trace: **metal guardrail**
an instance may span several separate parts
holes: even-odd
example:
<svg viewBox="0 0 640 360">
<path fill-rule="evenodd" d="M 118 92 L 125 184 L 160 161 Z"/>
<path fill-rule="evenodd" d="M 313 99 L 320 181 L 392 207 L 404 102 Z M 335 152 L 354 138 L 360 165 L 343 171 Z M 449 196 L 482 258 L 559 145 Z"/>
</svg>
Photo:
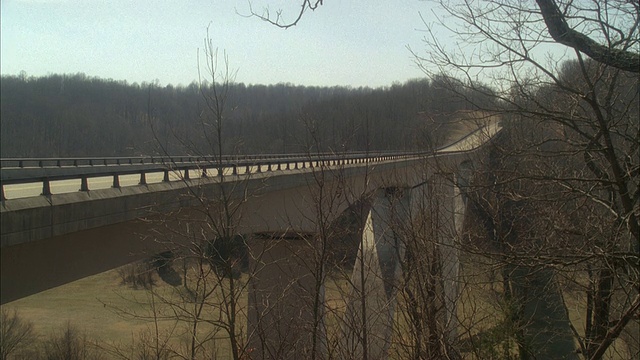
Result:
<svg viewBox="0 0 640 360">
<path fill-rule="evenodd" d="M 239 169 L 244 168 L 244 174 L 251 174 L 252 168 L 258 173 L 310 168 L 324 166 L 334 166 L 404 160 L 431 155 L 437 155 L 439 150 L 454 146 L 483 131 L 487 128 L 483 126 L 453 143 L 433 151 L 408 152 L 400 151 L 330 153 L 304 154 L 281 154 L 214 156 L 192 156 L 188 155 L 145 157 L 103 157 L 93 158 L 89 157 L 73 158 L 0 158 L 0 200 L 5 201 L 5 185 L 36 183 L 42 183 L 42 195 L 51 195 L 50 183 L 54 181 L 80 179 L 81 183 L 79 191 L 89 191 L 88 179 L 98 177 L 113 177 L 113 188 L 120 188 L 120 176 L 136 174 L 140 176 L 139 185 L 146 184 L 146 173 L 164 173 L 163 182 L 170 182 L 169 172 L 181 173 L 181 180 L 188 180 L 190 176 L 189 171 L 200 170 L 202 177 L 207 177 L 207 170 L 214 169 L 218 171 L 218 176 L 229 168 L 232 176 L 240 174 Z M 466 152 L 464 149 L 452 152 Z"/>
<path fill-rule="evenodd" d="M 416 152 L 354 152 L 338 154 L 317 154 L 313 156 L 306 154 L 283 154 L 220 156 L 190 156 L 128 157 L 76 158 L 6 158 L 0 159 L 1 190 L 0 199 L 5 200 L 5 185 L 42 183 L 42 195 L 51 195 L 51 182 L 63 180 L 80 180 L 80 191 L 90 191 L 88 179 L 99 177 L 113 177 L 113 188 L 120 188 L 120 176 L 138 174 L 140 175 L 139 185 L 146 185 L 146 175 L 150 173 L 164 173 L 163 182 L 170 182 L 170 173 L 179 173 L 182 180 L 190 180 L 190 171 L 199 170 L 202 177 L 207 177 L 207 171 L 212 169 L 217 171 L 218 176 L 226 171 L 232 175 L 239 175 L 242 169 L 244 174 L 258 173 L 311 168 L 323 166 L 336 166 L 377 162 L 412 158 L 425 154 Z"/>
<path fill-rule="evenodd" d="M 349 152 L 337 154 L 333 153 L 303 154 L 305 153 L 291 154 L 230 155 L 218 156 L 211 155 L 205 156 L 184 155 L 172 156 L 149 156 L 127 157 L 89 157 L 67 158 L 0 158 L 0 169 L 21 168 L 33 168 L 64 167 L 126 165 L 133 165 L 156 164 L 220 162 L 226 162 L 255 160 L 259 161 L 277 159 L 304 159 L 327 158 L 344 156 L 355 157 L 374 157 L 388 155 L 396 155 L 407 154 L 407 152 L 401 151 L 386 151 L 382 152 Z"/>
</svg>

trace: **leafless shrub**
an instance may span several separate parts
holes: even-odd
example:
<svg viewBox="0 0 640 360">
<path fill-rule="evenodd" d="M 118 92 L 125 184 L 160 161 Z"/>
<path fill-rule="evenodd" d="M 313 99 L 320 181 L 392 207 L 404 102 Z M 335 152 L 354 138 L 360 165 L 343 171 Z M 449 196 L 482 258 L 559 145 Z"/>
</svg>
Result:
<svg viewBox="0 0 640 360">
<path fill-rule="evenodd" d="M 24 320 L 20 317 L 16 310 L 12 311 L 12 312 L 5 308 L 2 308 L 0 322 L 0 359 L 4 360 L 9 359 L 10 355 L 18 351 L 23 347 L 34 339 L 33 327 L 32 323 Z"/>
<path fill-rule="evenodd" d="M 149 262 L 137 262 L 120 267 L 117 271 L 123 285 L 127 285 L 135 289 L 149 289 L 155 285 L 155 280 L 153 277 L 153 273 L 155 269 Z"/>
<path fill-rule="evenodd" d="M 92 346 L 91 342 L 87 337 L 86 333 L 82 333 L 68 321 L 61 331 L 54 333 L 42 343 L 42 345 L 39 358 L 45 360 L 93 360 L 101 359 L 100 354 Z"/>
</svg>

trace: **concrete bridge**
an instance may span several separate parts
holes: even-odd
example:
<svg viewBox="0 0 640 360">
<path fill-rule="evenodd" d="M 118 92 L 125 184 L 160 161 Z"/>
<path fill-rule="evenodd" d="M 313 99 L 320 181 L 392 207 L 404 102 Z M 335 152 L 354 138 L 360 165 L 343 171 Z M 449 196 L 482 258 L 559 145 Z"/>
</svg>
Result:
<svg viewBox="0 0 640 360">
<path fill-rule="evenodd" d="M 482 126 L 450 145 L 435 151 L 412 153 L 397 152 L 226 157 L 59 159 L 2 159 L 1 254 L 1 302 L 5 303 L 84 277 L 114 268 L 178 246 L 188 246 L 198 237 L 213 238 L 221 234 L 214 229 L 221 225 L 228 234 L 243 234 L 250 249 L 253 269 L 259 268 L 249 292 L 249 342 L 262 349 L 262 358 L 305 358 L 309 351 L 320 352 L 327 344 L 316 344 L 309 350 L 308 323 L 313 320 L 314 306 L 301 306 L 301 300 L 314 287 L 314 257 L 320 244 L 334 246 L 317 240 L 350 209 L 360 208 L 359 240 L 344 257 L 356 259 L 353 269 L 353 295 L 348 302 L 345 323 L 364 324 L 362 328 L 379 339 L 368 343 L 355 331 L 343 341 L 355 353 L 367 353 L 370 359 L 383 357 L 389 345 L 393 320 L 393 285 L 398 277 L 405 249 L 397 226 L 409 222 L 426 199 L 437 204 L 438 222 L 442 228 L 440 256 L 448 285 L 444 287 L 445 297 L 449 299 L 447 321 L 453 332 L 455 327 L 454 301 L 456 297 L 457 255 L 452 244 L 464 218 L 464 201 L 459 190 L 469 179 L 476 151 L 499 132 L 501 126 L 496 122 Z M 70 181 L 79 191 L 56 193 Z M 34 188 L 42 195 L 11 198 Z M 281 299 L 276 308 L 265 310 L 273 298 Z M 290 347 L 269 348 L 263 344 L 284 344 Z M 135 185 L 124 186 L 133 176 Z"/>
</svg>

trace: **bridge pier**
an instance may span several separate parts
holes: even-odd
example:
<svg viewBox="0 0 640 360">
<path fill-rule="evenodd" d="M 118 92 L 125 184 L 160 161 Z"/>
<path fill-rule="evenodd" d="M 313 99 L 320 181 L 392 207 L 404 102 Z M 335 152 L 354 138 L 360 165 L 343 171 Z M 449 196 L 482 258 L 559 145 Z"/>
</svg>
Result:
<svg viewBox="0 0 640 360">
<path fill-rule="evenodd" d="M 293 235 L 286 234 L 282 236 L 254 235 L 249 245 L 253 254 L 250 266 L 254 271 L 250 279 L 248 299 L 248 319 L 247 348 L 252 359 L 309 359 L 313 358 L 322 359 L 326 351 L 326 337 L 324 323 L 324 285 L 315 273 L 313 257 L 310 253 L 315 234 Z"/>
<path fill-rule="evenodd" d="M 443 229 L 445 233 L 439 232 L 439 238 L 442 267 L 443 289 L 444 295 L 446 332 L 450 341 L 454 342 L 457 337 L 459 323 L 457 313 L 457 305 L 460 292 L 459 282 L 460 284 L 460 249 L 459 242 L 463 227 L 466 205 L 464 194 L 462 193 L 458 179 L 455 183 L 449 186 L 451 192 L 445 195 L 445 202 L 450 206 L 445 206 L 441 211 L 441 216 L 445 216 L 444 223 L 450 222 L 449 230 Z"/>
<path fill-rule="evenodd" d="M 329 350 L 339 358 L 387 359 L 393 336 L 397 294 L 401 282 L 406 250 L 410 239 L 406 236 L 411 220 L 427 221 L 420 216 L 429 216 L 437 228 L 428 240 L 433 248 L 417 255 L 428 257 L 427 263 L 438 262 L 439 273 L 431 291 L 438 294 L 433 307 L 438 309 L 438 321 L 445 336 L 451 340 L 457 336 L 457 307 L 459 272 L 459 253 L 457 241 L 464 220 L 465 200 L 458 180 L 454 181 L 449 176 L 432 179 L 426 184 L 415 189 L 386 188 L 377 191 L 360 225 L 359 243 L 344 302 L 344 313 L 339 321 L 339 341 L 332 344 L 336 349 L 328 349 L 328 342 L 324 320 L 327 309 L 324 294 L 324 274 L 317 274 L 318 268 L 313 254 L 315 235 L 307 234 L 303 236 L 255 237 L 250 246 L 254 255 L 254 264 L 250 267 L 256 270 L 249 288 L 248 346 L 254 359 L 288 359 L 311 358 L 313 353 L 317 359 L 327 358 Z M 425 200 L 431 204 L 421 212 L 415 210 L 416 203 Z"/>
<path fill-rule="evenodd" d="M 380 189 L 366 218 L 362 231 L 361 240 L 351 279 L 352 288 L 346 300 L 346 310 L 342 326 L 344 351 L 351 358 L 386 359 L 393 333 L 393 329 L 397 284 L 401 274 L 401 263 L 404 259 L 405 247 L 402 231 L 409 217 L 410 191 L 396 188 Z"/>
<path fill-rule="evenodd" d="M 250 243 L 252 258 L 250 268 L 254 270 L 249 284 L 248 346 L 251 356 L 256 359 L 325 359 L 328 355 L 325 316 L 328 304 L 325 300 L 325 264 L 318 266 L 314 253 L 317 243 L 316 234 L 277 236 L 254 236 Z M 338 358 L 386 359 L 393 332 L 396 291 L 405 250 L 401 229 L 409 218 L 410 191 L 406 189 L 391 188 L 378 190 L 363 223 L 359 225 L 359 246 L 353 267 L 349 289 L 344 299 L 345 311 L 338 325 L 339 336 L 338 349 L 331 349 Z"/>
</svg>

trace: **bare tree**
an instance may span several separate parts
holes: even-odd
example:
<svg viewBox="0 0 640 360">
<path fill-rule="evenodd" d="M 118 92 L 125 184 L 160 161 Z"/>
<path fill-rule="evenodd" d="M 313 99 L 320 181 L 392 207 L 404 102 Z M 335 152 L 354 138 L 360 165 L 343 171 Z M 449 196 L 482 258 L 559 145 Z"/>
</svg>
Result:
<svg viewBox="0 0 640 360">
<path fill-rule="evenodd" d="M 556 351 L 568 357 L 572 351 L 570 341 L 564 350 L 551 350 L 551 344 L 571 332 L 580 343 L 579 353 L 586 358 L 599 359 L 608 351 L 618 351 L 629 356 L 637 356 L 637 319 L 640 300 L 638 295 L 639 231 L 639 149 L 637 73 L 638 3 L 623 1 L 590 1 L 570 2 L 538 1 L 538 5 L 498 1 L 462 2 L 439 1 L 447 15 L 440 19 L 440 27 L 428 24 L 427 53 L 416 58 L 427 74 L 449 73 L 458 79 L 453 89 L 460 98 L 502 116 L 504 131 L 476 184 L 478 188 L 471 192 L 493 254 L 503 268 L 504 293 L 516 301 L 522 336 L 520 357 L 536 351 Z M 581 321 L 542 324 L 540 313 L 530 312 L 537 306 L 565 318 L 577 307 Z M 459 89 L 490 93 L 482 89 L 490 81 L 494 102 L 481 104 Z M 460 47 L 452 47 L 442 42 L 440 30 L 460 40 Z M 536 337 L 550 341 L 546 348 L 527 342 Z M 557 41 L 572 48 L 574 53 L 562 52 L 562 47 L 549 50 Z M 621 336 L 628 345 L 611 346 Z"/>
<path fill-rule="evenodd" d="M 246 309 L 241 308 L 246 292 L 247 283 L 240 275 L 246 262 L 247 248 L 244 236 L 238 232 L 238 220 L 240 216 L 240 208 L 245 199 L 237 196 L 236 187 L 244 187 L 244 182 L 228 183 L 223 165 L 225 160 L 225 126 L 232 109 L 228 108 L 230 86 L 235 75 L 229 68 L 229 62 L 225 53 L 221 60 L 211 38 L 207 35 L 204 46 L 204 77 L 200 75 L 200 89 L 205 105 L 201 118 L 202 133 L 209 146 L 205 149 L 191 149 L 197 153 L 210 152 L 216 156 L 215 164 L 203 164 L 202 175 L 206 179 L 206 166 L 216 165 L 217 189 L 213 195 L 204 192 L 199 182 L 190 182 L 187 175 L 184 179 L 192 198 L 196 200 L 198 217 L 193 219 L 191 214 L 173 214 L 187 226 L 182 226 L 182 234 L 187 240 L 178 252 L 183 264 L 183 290 L 180 294 L 183 301 L 177 303 L 165 298 L 176 314 L 183 314 L 183 320 L 190 324 L 189 358 L 194 359 L 204 354 L 220 330 L 226 335 L 231 359 L 242 359 L 245 355 L 245 336 L 243 324 L 246 320 Z"/>
<path fill-rule="evenodd" d="M 147 313 L 133 313 L 119 309 L 125 315 L 150 321 L 152 327 L 139 340 L 146 353 L 139 356 L 150 356 L 154 358 L 175 357 L 186 359 L 223 356 L 234 359 L 247 359 L 247 293 L 251 274 L 247 274 L 249 258 L 248 236 L 240 232 L 239 222 L 242 217 L 242 207 L 248 195 L 245 188 L 250 177 L 251 168 L 243 174 L 231 173 L 228 164 L 231 158 L 227 153 L 229 147 L 225 142 L 227 122 L 233 114 L 230 91 L 235 74 L 230 68 L 226 54 L 220 55 L 207 33 L 199 62 L 199 90 L 205 107 L 200 110 L 198 125 L 203 139 L 184 138 L 174 133 L 174 140 L 195 157 L 213 159 L 201 163 L 198 169 L 176 170 L 177 163 L 167 164 L 171 175 L 179 178 L 186 205 L 168 213 L 150 214 L 148 220 L 157 224 L 152 235 L 164 250 L 162 254 L 154 256 L 154 264 L 161 278 L 172 286 L 150 286 L 145 300 Z M 157 145 L 164 156 L 171 155 L 158 135 L 154 131 Z M 148 115 L 150 125 L 155 123 L 150 98 Z M 115 353 L 124 358 L 129 356 L 126 352 L 116 349 Z"/>
</svg>

